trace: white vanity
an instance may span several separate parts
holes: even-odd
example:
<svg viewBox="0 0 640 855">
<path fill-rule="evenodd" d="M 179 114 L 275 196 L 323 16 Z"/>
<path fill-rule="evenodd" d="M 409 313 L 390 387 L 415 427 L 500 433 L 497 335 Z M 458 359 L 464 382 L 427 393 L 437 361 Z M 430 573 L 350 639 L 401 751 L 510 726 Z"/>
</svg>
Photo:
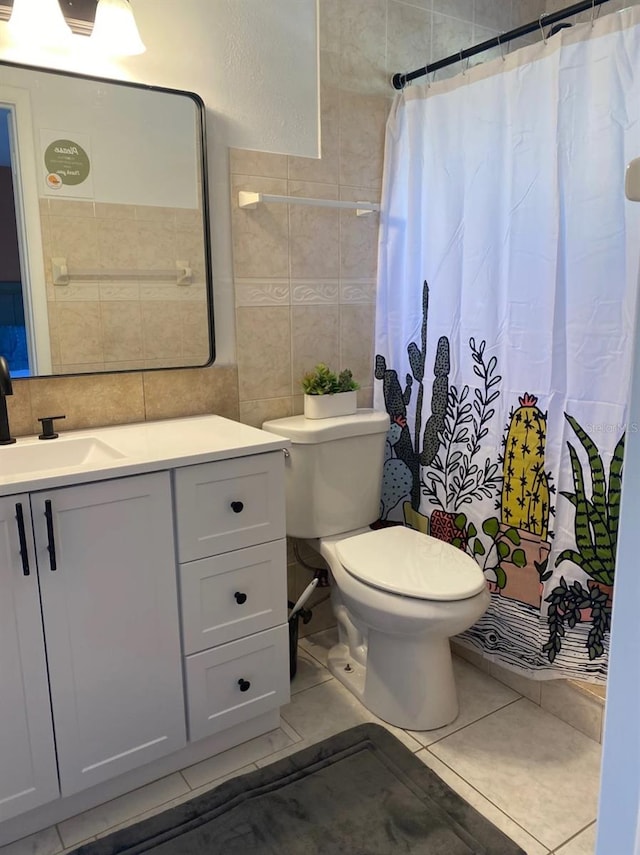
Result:
<svg viewBox="0 0 640 855">
<path fill-rule="evenodd" d="M 287 440 L 217 416 L 199 417 L 64 433 L 57 440 L 19 439 L 15 445 L 0 447 L 0 845 L 279 726 L 279 707 L 289 700 L 289 680 L 284 497 L 284 451 Z"/>
</svg>

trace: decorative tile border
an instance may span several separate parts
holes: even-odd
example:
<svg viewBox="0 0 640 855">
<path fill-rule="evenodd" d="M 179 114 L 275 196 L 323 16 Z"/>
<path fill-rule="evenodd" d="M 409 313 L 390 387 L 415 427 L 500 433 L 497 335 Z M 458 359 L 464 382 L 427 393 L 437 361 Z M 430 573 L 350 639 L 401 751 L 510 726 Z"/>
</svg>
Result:
<svg viewBox="0 0 640 855">
<path fill-rule="evenodd" d="M 235 279 L 235 298 L 236 306 L 273 306 L 290 304 L 290 288 L 288 280 Z"/>
<path fill-rule="evenodd" d="M 336 280 L 292 280 L 291 286 L 292 304 L 337 304 L 339 296 L 339 282 Z"/>
<path fill-rule="evenodd" d="M 341 280 L 340 285 L 340 303 L 345 304 L 355 304 L 359 303 L 374 304 L 376 300 L 376 281 L 371 279 L 365 280 Z"/>
</svg>

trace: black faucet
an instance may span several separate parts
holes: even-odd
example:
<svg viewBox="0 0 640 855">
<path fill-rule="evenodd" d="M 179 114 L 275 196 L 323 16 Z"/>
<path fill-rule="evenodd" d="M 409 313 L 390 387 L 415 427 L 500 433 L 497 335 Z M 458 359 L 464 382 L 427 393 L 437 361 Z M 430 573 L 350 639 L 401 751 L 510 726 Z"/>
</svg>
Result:
<svg viewBox="0 0 640 855">
<path fill-rule="evenodd" d="M 5 358 L 0 355 L 0 445 L 5 445 L 15 443 L 15 439 L 11 437 L 8 416 L 6 401 L 6 397 L 13 394 L 12 384 L 8 365 Z"/>
</svg>

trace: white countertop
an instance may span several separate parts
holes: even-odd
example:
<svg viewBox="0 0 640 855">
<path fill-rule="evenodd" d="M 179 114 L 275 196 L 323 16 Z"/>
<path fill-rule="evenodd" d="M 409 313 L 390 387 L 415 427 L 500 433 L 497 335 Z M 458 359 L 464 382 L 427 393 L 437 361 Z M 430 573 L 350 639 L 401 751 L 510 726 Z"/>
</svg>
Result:
<svg viewBox="0 0 640 855">
<path fill-rule="evenodd" d="M 107 479 L 244 456 L 286 448 L 291 444 L 287 439 L 219 416 L 207 415 L 185 418 L 65 432 L 58 422 L 59 437 L 52 440 L 40 440 L 35 436 L 18 438 L 14 445 L 0 446 L 0 496 Z M 56 447 L 62 457 L 62 445 L 79 439 L 95 440 L 105 443 L 119 455 L 110 459 L 90 460 L 82 463 L 52 468 L 51 461 L 55 461 Z M 15 469 L 11 461 L 12 450 L 17 449 L 28 458 L 30 445 L 37 455 L 45 455 L 48 459 L 45 468 L 7 474 L 7 468 Z M 2 455 L 6 455 L 4 468 Z"/>
</svg>

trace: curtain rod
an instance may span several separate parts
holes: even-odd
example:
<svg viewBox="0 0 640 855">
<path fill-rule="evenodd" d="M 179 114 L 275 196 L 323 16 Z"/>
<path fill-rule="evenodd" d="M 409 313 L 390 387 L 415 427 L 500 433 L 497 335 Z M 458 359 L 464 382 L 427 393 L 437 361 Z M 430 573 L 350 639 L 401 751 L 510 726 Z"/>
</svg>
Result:
<svg viewBox="0 0 640 855">
<path fill-rule="evenodd" d="M 397 91 L 403 89 L 406 84 L 413 80 L 486 51 L 495 47 L 502 47 L 507 42 L 541 29 L 545 26 L 552 25 L 568 17 L 600 6 L 609 0 L 584 0 L 553 13 L 542 14 L 539 19 L 506 32 L 445 58 L 429 64 L 411 72 L 393 74 L 391 81 L 392 85 Z"/>
</svg>

